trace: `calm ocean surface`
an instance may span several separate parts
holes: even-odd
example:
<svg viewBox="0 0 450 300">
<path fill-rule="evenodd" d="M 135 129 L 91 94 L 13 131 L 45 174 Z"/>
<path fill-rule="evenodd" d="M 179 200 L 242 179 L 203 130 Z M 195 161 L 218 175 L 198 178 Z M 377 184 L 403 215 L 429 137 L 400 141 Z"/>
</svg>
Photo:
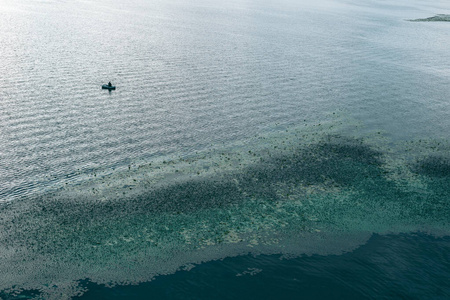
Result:
<svg viewBox="0 0 450 300">
<path fill-rule="evenodd" d="M 330 299 L 369 298 L 450 299 L 450 22 L 413 22 L 409 20 L 450 13 L 449 1 L 264 0 L 260 1 L 178 0 L 73 0 L 0 0 L 0 298 L 89 299 Z M 118 88 L 114 91 L 101 90 L 101 85 L 110 81 Z"/>
</svg>

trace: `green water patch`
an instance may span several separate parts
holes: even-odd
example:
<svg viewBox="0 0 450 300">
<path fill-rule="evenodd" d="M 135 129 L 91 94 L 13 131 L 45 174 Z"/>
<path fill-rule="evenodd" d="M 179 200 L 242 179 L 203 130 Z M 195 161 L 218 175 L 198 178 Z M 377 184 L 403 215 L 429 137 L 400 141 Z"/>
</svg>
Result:
<svg viewBox="0 0 450 300">
<path fill-rule="evenodd" d="M 228 147 L 218 148 L 182 157 L 166 157 L 150 162 L 137 163 L 111 174 L 90 174 L 85 182 L 65 186 L 54 192 L 5 204 L 0 207 L 0 269 L 3 275 L 0 288 L 6 294 L 18 293 L 23 289 L 37 289 L 47 298 L 66 298 L 84 291 L 76 283 L 87 277 L 95 283 L 110 285 L 140 283 L 162 274 L 169 274 L 202 262 L 245 254 L 282 254 L 289 257 L 307 254 L 338 254 L 355 249 L 374 234 L 422 231 L 449 235 L 448 152 L 444 142 L 412 141 L 393 146 L 378 133 L 367 137 L 357 136 L 331 122 L 327 124 L 305 124 Z"/>
</svg>

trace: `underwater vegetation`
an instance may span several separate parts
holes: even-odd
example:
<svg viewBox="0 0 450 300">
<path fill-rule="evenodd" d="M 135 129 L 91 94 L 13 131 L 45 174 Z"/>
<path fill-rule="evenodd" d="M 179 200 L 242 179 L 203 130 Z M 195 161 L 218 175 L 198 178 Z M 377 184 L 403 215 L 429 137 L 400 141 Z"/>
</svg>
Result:
<svg viewBox="0 0 450 300">
<path fill-rule="evenodd" d="M 37 290 L 48 298 L 65 298 L 84 293 L 78 282 L 86 278 L 95 283 L 109 285 L 145 282 L 161 274 L 169 274 L 197 263 L 244 254 L 281 254 L 293 257 L 304 254 L 339 254 L 352 250 L 365 243 L 374 232 L 379 234 L 424 231 L 433 234 L 449 234 L 450 167 L 448 142 L 440 141 L 411 141 L 392 147 L 373 137 L 357 137 L 317 125 L 312 129 L 298 129 L 257 137 L 253 141 L 225 149 L 215 149 L 183 157 L 174 157 L 133 166 L 111 174 L 96 174 L 84 182 L 66 186 L 58 190 L 2 204 L 0 208 L 0 269 L 3 275 L 0 287 L 4 295 L 17 295 L 24 290 Z"/>
</svg>

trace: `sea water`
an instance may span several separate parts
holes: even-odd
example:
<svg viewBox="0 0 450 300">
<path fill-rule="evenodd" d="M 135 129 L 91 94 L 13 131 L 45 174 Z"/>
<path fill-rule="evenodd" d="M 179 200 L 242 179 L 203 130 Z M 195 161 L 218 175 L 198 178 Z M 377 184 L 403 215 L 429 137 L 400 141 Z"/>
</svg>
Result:
<svg viewBox="0 0 450 300">
<path fill-rule="evenodd" d="M 450 76 L 450 23 L 446 22 L 449 5 L 444 1 L 228 1 L 206 0 L 184 1 L 60 1 L 2 0 L 0 8 L 0 298 L 86 298 L 229 299 L 358 298 L 449 298 L 450 265 L 450 104 L 448 99 Z M 118 88 L 114 91 L 101 90 L 101 85 L 110 81 Z"/>
</svg>

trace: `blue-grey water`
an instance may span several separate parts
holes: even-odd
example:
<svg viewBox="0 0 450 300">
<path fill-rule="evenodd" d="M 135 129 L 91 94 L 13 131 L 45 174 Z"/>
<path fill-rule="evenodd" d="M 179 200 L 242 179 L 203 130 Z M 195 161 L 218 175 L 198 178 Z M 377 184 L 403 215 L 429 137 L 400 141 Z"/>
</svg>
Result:
<svg viewBox="0 0 450 300">
<path fill-rule="evenodd" d="M 371 298 L 450 299 L 450 51 L 450 23 L 445 21 L 450 11 L 449 1 L 420 1 L 284 0 L 278 1 L 78 0 L 0 0 L 0 299 L 32 298 L 63 299 L 78 297 L 89 299 L 135 298 L 140 299 L 290 299 Z M 101 85 L 110 81 L 118 88 L 114 91 L 101 90 Z"/>
</svg>

